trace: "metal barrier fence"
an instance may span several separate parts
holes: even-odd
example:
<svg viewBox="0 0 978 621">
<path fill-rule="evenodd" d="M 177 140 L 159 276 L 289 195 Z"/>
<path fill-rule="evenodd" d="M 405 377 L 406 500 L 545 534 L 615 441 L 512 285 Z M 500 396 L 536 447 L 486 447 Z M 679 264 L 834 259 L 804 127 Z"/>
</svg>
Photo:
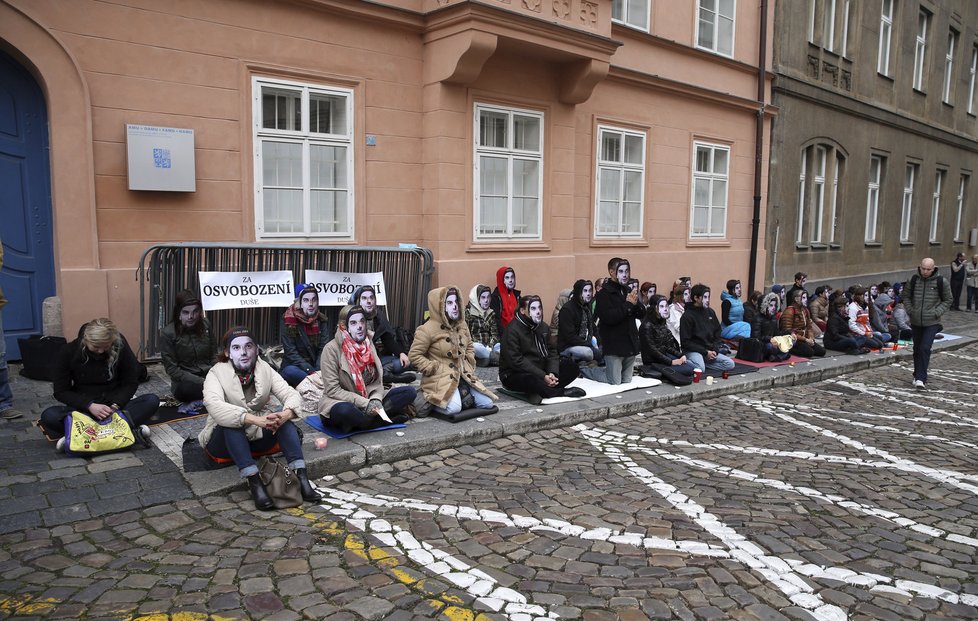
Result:
<svg viewBox="0 0 978 621">
<path fill-rule="evenodd" d="M 306 269 L 357 273 L 382 272 L 388 292 L 386 311 L 393 325 L 411 328 L 421 324 L 434 269 L 432 252 L 425 248 L 303 246 L 256 243 L 230 245 L 218 243 L 195 242 L 158 245 L 148 248 L 140 259 L 137 276 L 140 286 L 140 331 L 139 354 L 142 360 L 158 358 L 160 329 L 170 321 L 176 294 L 183 289 L 200 292 L 198 271 L 238 272 L 292 270 L 294 282 L 301 282 Z M 218 336 L 233 325 L 247 325 L 257 334 L 263 346 L 278 343 L 279 321 L 285 309 L 265 307 L 227 310 L 208 311 L 207 315 Z M 340 307 L 323 307 L 334 329 Z"/>
</svg>

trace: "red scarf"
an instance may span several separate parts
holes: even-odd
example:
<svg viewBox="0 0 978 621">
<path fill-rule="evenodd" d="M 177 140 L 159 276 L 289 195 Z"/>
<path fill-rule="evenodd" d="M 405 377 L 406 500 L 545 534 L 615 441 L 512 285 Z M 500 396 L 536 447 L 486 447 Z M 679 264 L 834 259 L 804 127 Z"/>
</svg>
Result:
<svg viewBox="0 0 978 621">
<path fill-rule="evenodd" d="M 363 376 L 364 369 L 375 366 L 370 340 L 366 337 L 362 343 L 358 343 L 354 340 L 346 329 L 340 327 L 340 331 L 342 338 L 342 350 L 346 358 L 356 385 L 357 392 L 367 398 L 367 391 Z"/>
<path fill-rule="evenodd" d="M 301 326 L 314 347 L 318 347 L 320 335 L 319 318 L 321 314 L 318 313 L 310 317 L 300 310 L 296 310 L 295 305 L 291 305 L 285 310 L 284 321 L 287 329 L 291 329 L 297 331 L 299 326 Z"/>
</svg>

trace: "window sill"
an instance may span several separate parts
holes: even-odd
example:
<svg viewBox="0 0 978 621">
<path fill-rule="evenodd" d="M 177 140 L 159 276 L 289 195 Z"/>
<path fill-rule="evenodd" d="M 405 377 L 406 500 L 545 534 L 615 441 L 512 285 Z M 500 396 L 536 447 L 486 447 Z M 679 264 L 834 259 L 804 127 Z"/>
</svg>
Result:
<svg viewBox="0 0 978 621">
<path fill-rule="evenodd" d="M 547 243 L 539 240 L 535 240 L 526 242 L 511 240 L 499 240 L 501 241 L 483 242 L 476 241 L 470 243 L 466 251 L 469 252 L 487 252 L 510 251 L 547 252 L 551 251 L 551 246 Z"/>
<path fill-rule="evenodd" d="M 942 100 L 942 105 L 953 110 L 954 108 L 954 103 L 952 102 Z"/>
<path fill-rule="evenodd" d="M 649 243 L 645 238 L 592 238 L 590 241 L 590 247 L 599 248 L 622 247 L 648 247 Z"/>
<path fill-rule="evenodd" d="M 809 247 L 813 250 L 824 250 L 828 248 L 828 244 L 817 242 L 812 242 Z"/>
<path fill-rule="evenodd" d="M 878 241 L 874 241 L 866 240 L 868 241 L 864 241 L 864 246 L 870 248 L 881 248 L 883 244 L 881 244 L 883 243 Z"/>
<path fill-rule="evenodd" d="M 732 245 L 730 241 L 725 238 L 705 239 L 693 238 L 695 239 L 687 239 L 686 246 L 689 247 L 729 247 Z"/>
<path fill-rule="evenodd" d="M 903 247 L 910 247 L 914 246 L 914 242 L 913 241 L 905 240 L 901 240 L 899 244 Z"/>
<path fill-rule="evenodd" d="M 930 240 L 929 242 L 929 246 L 933 247 L 942 245 L 940 241 L 934 240 Z"/>
<path fill-rule="evenodd" d="M 839 243 L 830 243 L 829 245 L 829 249 L 836 250 L 837 250 L 841 249 L 842 245 Z"/>
<path fill-rule="evenodd" d="M 796 250 L 808 250 L 810 247 L 806 244 L 796 243 L 795 246 Z"/>
<path fill-rule="evenodd" d="M 912 88 L 912 92 L 915 94 L 926 97 L 927 93 L 926 92 L 916 88 Z"/>
<path fill-rule="evenodd" d="M 895 82 L 895 78 L 892 77 L 886 74 L 878 72 L 878 74 L 877 72 L 878 77 L 883 78 L 892 83 Z"/>
</svg>

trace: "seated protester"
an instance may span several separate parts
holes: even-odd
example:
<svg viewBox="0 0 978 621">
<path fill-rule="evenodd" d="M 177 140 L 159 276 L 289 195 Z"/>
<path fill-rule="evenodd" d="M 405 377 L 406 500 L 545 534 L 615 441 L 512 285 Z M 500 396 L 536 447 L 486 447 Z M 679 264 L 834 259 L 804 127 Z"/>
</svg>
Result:
<svg viewBox="0 0 978 621">
<path fill-rule="evenodd" d="M 570 298 L 573 292 L 573 288 L 564 288 L 558 294 L 557 299 L 548 324 L 551 328 L 549 338 L 548 347 L 557 348 L 558 344 L 559 318 L 560 311 Z"/>
<path fill-rule="evenodd" d="M 882 341 L 875 334 L 873 328 L 870 324 L 870 316 L 868 306 L 865 297 L 867 292 L 865 288 L 860 286 L 855 286 L 852 290 L 853 297 L 847 308 L 849 330 L 852 335 L 862 336 L 866 338 L 865 346 L 874 349 L 880 349 L 882 346 Z"/>
<path fill-rule="evenodd" d="M 239 326 L 230 329 L 223 337 L 223 349 L 218 355 L 218 361 L 207 374 L 204 385 L 204 400 L 208 413 L 207 423 L 198 436 L 199 443 L 213 458 L 230 458 L 238 468 L 241 477 L 247 479 L 251 495 L 258 510 L 270 510 L 275 506 L 262 480 L 253 453 L 268 452 L 278 445 L 288 461 L 288 466 L 295 471 L 304 501 L 315 502 L 322 496 L 312 488 L 307 477 L 299 432 L 293 421 L 301 404 L 301 397 L 272 367 L 259 357 L 257 345 L 248 327 Z M 269 402 L 273 395 L 283 408 L 276 412 Z"/>
<path fill-rule="evenodd" d="M 375 289 L 369 285 L 357 287 L 349 301 L 350 305 L 355 306 L 359 305 L 363 309 L 367 322 L 367 330 L 372 333 L 372 339 L 376 350 L 381 360 L 383 375 L 382 379 L 384 384 L 399 383 L 412 383 L 417 377 L 412 373 L 408 372 L 411 368 L 407 351 L 396 337 L 396 333 L 383 310 L 378 307 Z"/>
<path fill-rule="evenodd" d="M 543 315 L 542 302 L 537 295 L 522 296 L 515 318 L 511 323 L 504 336 L 500 362 L 499 377 L 502 384 L 508 390 L 525 393 L 531 403 L 538 404 L 545 398 L 562 396 L 573 397 L 584 397 L 586 392 L 579 388 L 566 388 L 579 374 L 578 365 L 569 359 L 559 357 L 556 351 L 547 346 L 549 327 L 542 320 Z"/>
<path fill-rule="evenodd" d="M 65 419 L 74 411 L 84 412 L 99 421 L 108 418 L 116 411 L 123 410 L 132 425 L 135 437 L 145 444 L 150 434 L 149 428 L 144 424 L 159 408 L 160 400 L 157 395 L 149 393 L 133 398 L 138 387 L 141 367 L 135 355 L 114 323 L 106 318 L 97 318 L 79 328 L 79 337 L 63 347 L 56 362 L 53 383 L 53 397 L 63 404 L 48 407 L 41 413 L 40 424 L 50 438 L 59 438 L 56 448 L 59 452 L 64 449 Z"/>
<path fill-rule="evenodd" d="M 803 288 L 798 288 L 794 290 L 792 303 L 783 312 L 780 319 L 780 328 L 791 333 L 795 336 L 795 343 L 789 353 L 806 358 L 825 356 L 825 348 L 815 341 L 814 326 L 807 305 L 807 294 Z"/>
<path fill-rule="evenodd" d="M 906 341 L 912 340 L 912 330 L 910 324 L 910 318 L 905 306 L 901 295 L 895 293 L 894 301 L 889 328 L 890 333 L 896 336 L 897 340 Z"/>
<path fill-rule="evenodd" d="M 560 309 L 557 319 L 557 338 L 556 347 L 561 356 L 568 357 L 577 362 L 601 361 L 603 352 L 596 346 L 597 341 L 595 337 L 596 331 L 591 304 L 593 296 L 593 288 L 591 282 L 580 278 L 574 284 L 569 300 Z"/>
<path fill-rule="evenodd" d="M 293 304 L 286 309 L 280 324 L 280 342 L 283 347 L 283 357 L 280 373 L 290 386 L 295 387 L 307 377 L 318 370 L 318 363 L 323 349 L 331 337 L 326 318 L 320 311 L 318 293 L 313 284 L 299 284 L 295 286 L 296 299 Z"/>
<path fill-rule="evenodd" d="M 614 385 L 631 382 L 634 372 L 634 363 L 641 351 L 638 335 L 638 324 L 644 316 L 644 308 L 639 302 L 638 284 L 630 286 L 630 263 L 625 259 L 619 259 L 615 271 L 618 279 L 606 281 L 603 287 L 595 296 L 597 301 L 596 312 L 604 357 L 607 383 Z"/>
<path fill-rule="evenodd" d="M 794 276 L 794 284 L 786 291 L 785 300 L 787 306 L 791 306 L 794 292 L 800 290 L 805 292 L 807 297 L 811 297 L 805 286 L 807 282 L 807 274 L 798 271 Z"/>
<path fill-rule="evenodd" d="M 824 285 L 815 288 L 815 297 L 809 301 L 809 309 L 812 320 L 819 332 L 816 336 L 825 332 L 827 324 L 829 305 L 829 296 L 832 292 L 831 287 Z"/>
<path fill-rule="evenodd" d="M 514 318 L 517 310 L 521 292 L 515 288 L 516 281 L 515 272 L 512 267 L 504 266 L 497 270 L 496 279 L 497 287 L 491 292 L 490 305 L 495 314 L 497 333 L 502 339 L 505 329 Z"/>
<path fill-rule="evenodd" d="M 710 298 L 710 288 L 703 284 L 697 284 L 690 289 L 691 304 L 687 305 L 680 321 L 681 347 L 687 358 L 697 369 L 730 370 L 735 366 L 734 360 L 720 352 L 722 344 L 720 323 L 713 310 L 709 308 Z"/>
<path fill-rule="evenodd" d="M 335 337 L 324 348 L 320 363 L 324 389 L 319 404 L 319 413 L 323 423 L 347 433 L 354 430 L 364 430 L 392 423 L 402 423 L 408 420 L 417 392 L 413 386 L 398 386 L 385 393 L 381 360 L 367 327 L 370 320 L 362 306 L 347 306 L 340 310 Z"/>
<path fill-rule="evenodd" d="M 185 289 L 177 293 L 171 321 L 161 330 L 159 346 L 164 369 L 171 380 L 171 391 L 175 399 L 184 402 L 202 401 L 204 379 L 214 363 L 217 352 L 217 341 L 209 320 L 203 316 L 201 302 L 195 293 Z"/>
<path fill-rule="evenodd" d="M 784 286 L 779 284 L 776 284 L 771 287 L 771 292 L 777 294 L 779 302 L 779 307 L 777 312 L 777 316 L 780 317 L 781 312 L 783 311 L 787 304 L 786 299 L 786 290 Z"/>
<path fill-rule="evenodd" d="M 789 336 L 793 348 L 795 341 L 795 337 L 790 335 L 790 331 L 781 328 L 778 316 L 779 298 L 777 294 L 771 292 L 763 296 L 759 304 L 756 319 L 752 325 L 752 337 L 761 341 L 764 346 L 764 359 L 769 362 L 780 362 L 790 357 L 789 353 L 782 350 L 773 338 Z"/>
<path fill-rule="evenodd" d="M 870 321 L 870 325 L 873 329 L 874 333 L 874 337 L 885 343 L 891 341 L 891 336 L 888 331 L 886 315 L 885 310 L 881 310 L 876 303 L 876 299 L 878 296 L 878 289 L 876 285 L 873 285 L 867 294 L 866 300 Z"/>
<path fill-rule="evenodd" d="M 429 316 L 426 322 L 417 329 L 409 354 L 410 362 L 421 374 L 421 391 L 425 399 L 437 411 L 444 414 L 455 414 L 464 409 L 478 408 L 491 409 L 497 396 L 486 388 L 475 372 L 476 366 L 471 336 L 465 324 L 461 319 L 460 296 L 456 287 L 441 287 L 430 291 L 428 295 Z"/>
<path fill-rule="evenodd" d="M 861 354 L 869 352 L 869 348 L 865 346 L 867 341 L 864 335 L 852 334 L 849 328 L 848 301 L 842 290 L 835 292 L 831 300 L 826 330 L 823 336 L 823 343 L 826 348 L 851 354 Z"/>
<path fill-rule="evenodd" d="M 653 296 L 657 295 L 657 288 L 656 283 L 646 281 L 641 284 L 640 289 L 640 301 L 647 310 L 651 307 L 651 301 Z"/>
<path fill-rule="evenodd" d="M 755 290 L 750 293 L 747 301 L 744 304 L 744 321 L 751 326 L 751 336 L 755 338 L 759 331 L 760 313 L 761 302 L 763 295 L 760 291 Z"/>
<path fill-rule="evenodd" d="M 683 354 L 679 345 L 666 324 L 666 320 L 670 314 L 666 298 L 659 295 L 653 295 L 649 309 L 639 329 L 642 360 L 644 365 L 653 365 L 657 364 L 670 366 L 677 372 L 688 377 L 692 377 L 695 366 Z"/>
<path fill-rule="evenodd" d="M 501 345 L 497 329 L 497 324 L 495 314 L 490 305 L 490 290 L 488 286 L 480 284 L 473 287 L 469 293 L 469 300 L 464 312 L 465 318 L 472 340 L 477 367 L 498 366 Z"/>
<path fill-rule="evenodd" d="M 679 283 L 674 286 L 669 307 L 669 316 L 666 323 L 674 338 L 681 344 L 680 326 L 680 322 L 686 306 L 690 303 L 690 286 L 688 285 Z"/>
<path fill-rule="evenodd" d="M 743 320 L 744 306 L 741 299 L 742 287 L 740 280 L 728 280 L 726 284 L 726 291 L 721 293 L 722 324 L 721 337 L 725 339 L 738 339 L 750 336 L 751 325 Z"/>
</svg>

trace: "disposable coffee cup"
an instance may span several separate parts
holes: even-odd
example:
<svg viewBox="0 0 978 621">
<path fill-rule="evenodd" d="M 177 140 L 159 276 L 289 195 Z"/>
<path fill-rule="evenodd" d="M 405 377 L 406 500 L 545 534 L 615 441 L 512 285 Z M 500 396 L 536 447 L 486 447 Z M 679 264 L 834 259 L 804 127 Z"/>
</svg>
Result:
<svg viewBox="0 0 978 621">
<path fill-rule="evenodd" d="M 695 383 L 699 383 L 702 374 L 702 370 L 701 370 L 697 368 L 693 370 L 693 382 Z"/>
<path fill-rule="evenodd" d="M 729 371 L 725 370 L 722 373 L 722 378 L 725 380 L 729 379 Z"/>
</svg>

